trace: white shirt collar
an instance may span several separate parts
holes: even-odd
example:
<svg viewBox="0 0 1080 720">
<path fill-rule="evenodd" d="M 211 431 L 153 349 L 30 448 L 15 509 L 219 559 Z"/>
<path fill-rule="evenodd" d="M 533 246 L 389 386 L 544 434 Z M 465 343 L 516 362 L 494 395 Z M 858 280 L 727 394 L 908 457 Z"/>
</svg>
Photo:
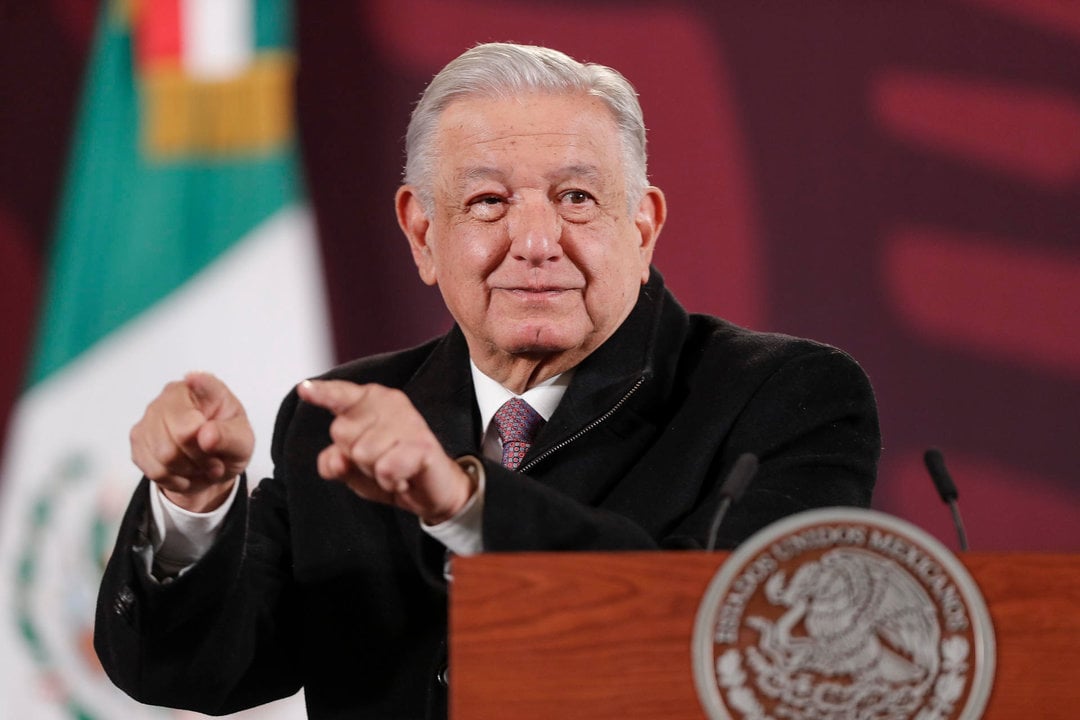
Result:
<svg viewBox="0 0 1080 720">
<path fill-rule="evenodd" d="M 512 392 L 479 370 L 475 363 L 470 359 L 471 372 L 481 421 L 481 427 L 486 434 L 494 415 L 505 402 L 514 397 L 520 397 L 530 404 L 546 421 L 550 419 L 563 397 L 573 375 L 573 369 L 552 377 L 518 395 Z"/>
</svg>

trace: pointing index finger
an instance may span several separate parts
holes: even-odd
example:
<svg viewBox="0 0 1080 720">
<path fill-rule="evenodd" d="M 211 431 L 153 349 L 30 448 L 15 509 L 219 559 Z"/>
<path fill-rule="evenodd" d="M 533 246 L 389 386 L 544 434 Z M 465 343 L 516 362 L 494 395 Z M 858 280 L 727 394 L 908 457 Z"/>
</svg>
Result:
<svg viewBox="0 0 1080 720">
<path fill-rule="evenodd" d="M 229 394 L 227 387 L 220 379 L 209 373 L 197 371 L 187 373 L 184 382 L 200 410 L 209 417 L 214 415 L 221 408 Z"/>
<path fill-rule="evenodd" d="M 339 415 L 345 412 L 361 399 L 366 390 L 364 386 L 351 382 L 339 380 L 305 380 L 297 386 L 298 394 L 304 401 L 328 410 L 335 415 Z"/>
</svg>

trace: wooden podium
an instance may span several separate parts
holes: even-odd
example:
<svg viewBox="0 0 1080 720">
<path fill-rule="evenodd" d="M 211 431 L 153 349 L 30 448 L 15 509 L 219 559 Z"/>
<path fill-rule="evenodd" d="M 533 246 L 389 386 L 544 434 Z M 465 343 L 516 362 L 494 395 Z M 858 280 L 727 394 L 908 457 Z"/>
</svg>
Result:
<svg viewBox="0 0 1080 720">
<path fill-rule="evenodd" d="M 707 587 L 726 555 L 697 552 L 641 553 L 490 554 L 455 559 L 450 614 L 450 703 L 452 720 L 564 720 L 574 718 L 634 720 L 699 720 L 706 718 L 694 686 L 691 651 L 694 618 Z M 997 668 L 985 718 L 1080 718 L 1080 554 L 978 553 L 960 555 L 987 603 L 996 634 Z"/>
</svg>

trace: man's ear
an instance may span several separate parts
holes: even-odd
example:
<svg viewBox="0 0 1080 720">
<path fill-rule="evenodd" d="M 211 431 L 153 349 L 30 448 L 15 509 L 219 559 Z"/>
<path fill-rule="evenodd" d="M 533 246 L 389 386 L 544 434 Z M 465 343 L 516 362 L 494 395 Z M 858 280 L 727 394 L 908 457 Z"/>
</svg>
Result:
<svg viewBox="0 0 1080 720">
<path fill-rule="evenodd" d="M 436 267 L 429 242 L 428 232 L 430 228 L 430 220 L 425 212 L 417 190 L 413 186 L 403 185 L 398 190 L 395 197 L 395 207 L 398 222 L 410 245 L 412 255 L 422 281 L 428 285 L 435 285 L 437 281 Z"/>
<path fill-rule="evenodd" d="M 646 283 L 649 277 L 651 260 L 655 249 L 656 242 L 666 219 L 666 200 L 662 191 L 654 186 L 650 186 L 645 189 L 638 206 L 634 221 L 640 235 L 640 244 L 639 248 L 642 266 L 642 284 Z"/>
</svg>

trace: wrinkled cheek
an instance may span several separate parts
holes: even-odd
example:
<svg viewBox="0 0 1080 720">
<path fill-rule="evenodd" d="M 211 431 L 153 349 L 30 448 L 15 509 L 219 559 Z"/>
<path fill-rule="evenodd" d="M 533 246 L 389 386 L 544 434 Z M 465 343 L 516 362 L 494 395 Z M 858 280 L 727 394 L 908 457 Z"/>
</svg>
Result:
<svg viewBox="0 0 1080 720">
<path fill-rule="evenodd" d="M 476 279 L 454 271 L 445 269 L 440 275 L 439 289 L 445 305 L 453 318 L 458 324 L 474 327 L 481 322 L 487 310 L 489 300 L 486 294 L 484 285 Z"/>
<path fill-rule="evenodd" d="M 454 248 L 459 262 L 465 263 L 476 272 L 486 275 L 494 271 L 507 257 L 510 245 L 506 231 L 496 224 L 480 229 L 473 228 L 471 232 L 460 234 L 454 238 Z"/>
<path fill-rule="evenodd" d="M 621 324 L 630 313 L 637 301 L 641 286 L 634 277 L 631 282 L 627 282 L 627 276 L 623 275 L 617 284 L 608 282 L 594 283 L 585 296 L 585 306 L 591 323 L 596 332 L 608 337 Z"/>
</svg>

